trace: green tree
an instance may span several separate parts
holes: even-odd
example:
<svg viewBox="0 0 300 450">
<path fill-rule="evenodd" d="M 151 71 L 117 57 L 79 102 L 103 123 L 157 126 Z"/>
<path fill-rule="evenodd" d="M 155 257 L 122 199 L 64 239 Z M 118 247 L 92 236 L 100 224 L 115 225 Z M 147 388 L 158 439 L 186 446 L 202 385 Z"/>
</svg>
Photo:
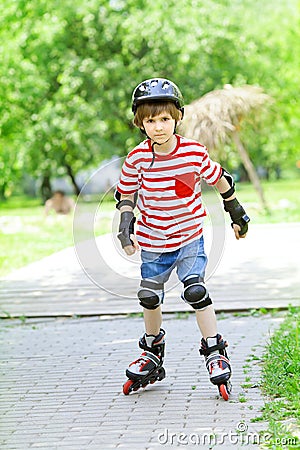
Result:
<svg viewBox="0 0 300 450">
<path fill-rule="evenodd" d="M 47 179 L 52 176 L 67 174 L 73 179 L 75 192 L 81 188 L 74 181 L 79 170 L 98 163 L 112 154 L 125 154 L 139 139 L 138 132 L 132 130 L 130 105 L 132 89 L 143 79 L 158 76 L 169 77 L 181 86 L 187 104 L 208 92 L 229 83 L 236 87 L 245 84 L 259 85 L 275 99 L 273 118 L 269 129 L 258 129 L 258 139 L 252 139 L 250 130 L 245 131 L 246 144 L 253 155 L 254 162 L 263 158 L 265 164 L 272 160 L 274 164 L 283 156 L 286 164 L 291 164 L 296 157 L 300 138 L 298 134 L 300 111 L 296 101 L 299 58 L 299 13 L 296 0 L 290 0 L 283 4 L 280 0 L 260 2 L 256 0 L 209 0 L 205 2 L 198 0 L 157 1 L 143 0 L 38 0 L 16 1 L 2 0 L 0 8 L 1 23 L 0 36 L 3 45 L 1 49 L 0 84 L 1 111 L 0 128 L 0 175 L 4 175 L 0 184 L 0 192 L 9 192 L 25 170 L 33 176 Z"/>
</svg>

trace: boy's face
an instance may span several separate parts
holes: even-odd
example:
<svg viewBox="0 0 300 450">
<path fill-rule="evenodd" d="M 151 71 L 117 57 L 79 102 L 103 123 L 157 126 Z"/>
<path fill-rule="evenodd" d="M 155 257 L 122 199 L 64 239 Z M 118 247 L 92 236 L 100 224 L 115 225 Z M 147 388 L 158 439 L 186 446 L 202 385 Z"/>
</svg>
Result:
<svg viewBox="0 0 300 450">
<path fill-rule="evenodd" d="M 170 114 L 166 112 L 162 112 L 162 113 L 156 116 L 143 119 L 143 126 L 146 133 L 149 138 L 153 141 L 161 144 L 165 142 L 173 135 L 175 127 L 175 121 Z"/>
</svg>

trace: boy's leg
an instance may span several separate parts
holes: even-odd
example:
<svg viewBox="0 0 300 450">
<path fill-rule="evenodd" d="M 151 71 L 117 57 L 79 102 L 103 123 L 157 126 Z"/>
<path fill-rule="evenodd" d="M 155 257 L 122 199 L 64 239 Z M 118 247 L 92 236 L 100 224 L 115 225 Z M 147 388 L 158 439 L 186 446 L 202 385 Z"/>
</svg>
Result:
<svg viewBox="0 0 300 450">
<path fill-rule="evenodd" d="M 208 292 L 204 283 L 204 275 L 207 259 L 204 250 L 202 238 L 199 242 L 182 249 L 181 255 L 182 259 L 178 265 L 178 275 L 184 286 L 184 290 L 182 296 L 183 300 L 190 304 L 195 309 L 198 326 L 202 335 L 200 354 L 204 356 L 206 361 L 206 365 L 209 373 L 210 379 L 213 384 L 222 385 L 220 392 L 224 399 L 228 401 L 228 397 L 230 390 L 230 384 L 229 379 L 231 375 L 231 369 L 229 360 L 226 351 L 227 343 L 217 331 L 217 323 L 214 308 Z"/>
<path fill-rule="evenodd" d="M 162 255 L 159 253 L 148 252 L 142 249 L 141 256 L 142 261 L 141 270 L 141 279 L 140 288 L 137 294 L 140 304 L 143 308 L 145 332 L 139 340 L 139 346 L 143 351 L 139 358 L 130 364 L 126 372 L 127 377 L 135 382 L 141 381 L 141 385 L 155 379 L 163 379 L 165 376 L 165 371 L 163 367 L 165 340 L 165 331 L 161 328 L 162 322 L 162 313 L 161 306 L 164 296 L 164 283 L 168 280 L 176 259 L 176 254 L 171 253 Z M 128 393 L 125 386 L 125 393 Z"/>
<path fill-rule="evenodd" d="M 196 315 L 197 321 L 202 337 L 199 351 L 205 358 L 206 365 L 209 375 L 211 383 L 218 385 L 219 391 L 224 400 L 228 400 L 231 389 L 231 385 L 229 380 L 231 376 L 231 366 L 226 349 L 228 345 L 227 343 L 217 331 L 217 324 L 216 317 L 213 305 L 211 305 L 202 310 L 197 310 Z"/>
<path fill-rule="evenodd" d="M 144 314 L 144 320 L 146 333 L 149 335 L 153 335 L 155 336 L 159 334 L 161 328 L 162 322 L 162 311 L 160 305 L 159 307 L 153 310 L 148 310 L 150 309 L 143 308 Z"/>
<path fill-rule="evenodd" d="M 196 317 L 198 326 L 202 335 L 204 339 L 211 336 L 215 336 L 217 333 L 217 324 L 216 317 L 213 305 L 211 305 L 202 310 L 196 310 Z"/>
<path fill-rule="evenodd" d="M 134 382 L 138 382 L 137 387 L 143 386 L 156 380 L 162 380 L 165 376 L 165 369 L 162 367 L 164 358 L 165 338 L 165 331 L 160 328 L 162 321 L 162 314 L 160 306 L 155 309 L 151 310 L 144 308 L 144 320 L 146 332 L 141 337 L 139 340 L 139 346 L 142 350 L 141 356 L 130 364 L 126 372 L 127 377 Z M 125 386 L 124 394 L 128 393 Z"/>
<path fill-rule="evenodd" d="M 161 329 L 162 321 L 162 311 L 161 307 L 164 297 L 164 283 L 168 280 L 176 260 L 177 251 L 165 254 L 150 252 L 142 250 L 141 255 L 142 262 L 141 269 L 141 275 L 142 279 L 138 293 L 140 304 L 143 308 L 143 312 L 145 328 L 145 333 L 144 337 L 149 343 L 153 337 L 153 344 L 160 343 L 162 334 L 165 335 L 165 331 Z"/>
<path fill-rule="evenodd" d="M 186 302 L 190 304 L 195 311 L 198 326 L 203 338 L 217 335 L 217 323 L 214 308 L 204 282 L 205 271 L 207 263 L 207 258 L 204 247 L 204 240 L 202 236 L 198 241 L 195 241 L 182 248 L 179 257 L 177 271 L 179 279 L 181 280 L 184 286 L 184 291 L 181 298 Z"/>
</svg>

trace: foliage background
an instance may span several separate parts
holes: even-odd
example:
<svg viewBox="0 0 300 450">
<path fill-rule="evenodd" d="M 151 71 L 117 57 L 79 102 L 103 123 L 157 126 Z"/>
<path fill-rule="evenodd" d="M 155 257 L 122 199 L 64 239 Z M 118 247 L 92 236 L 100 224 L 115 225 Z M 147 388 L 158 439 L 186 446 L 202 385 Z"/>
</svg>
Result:
<svg viewBox="0 0 300 450">
<path fill-rule="evenodd" d="M 297 0 L 266 0 L 262 2 L 257 0 L 166 0 L 63 0 L 2 0 L 0 7 L 0 40 L 2 44 L 0 50 L 0 197 L 5 198 L 23 189 L 25 173 L 42 181 L 42 185 L 50 187 L 51 176 L 68 174 L 73 180 L 80 169 L 94 166 L 112 154 L 123 155 L 142 138 L 133 127 L 130 105 L 132 90 L 141 80 L 155 76 L 169 77 L 180 86 L 187 104 L 211 90 L 221 88 L 227 83 L 237 86 L 248 84 L 258 85 L 274 98 L 274 103 L 268 115 L 263 118 L 259 126 L 244 126 L 244 139 L 254 163 L 271 169 L 279 165 L 284 169 L 295 170 L 295 163 L 299 158 L 299 143 L 300 107 L 297 101 L 299 92 L 298 79 L 300 63 L 299 4 Z M 239 161 L 231 146 L 224 148 L 224 160 L 230 169 L 238 166 Z"/>
</svg>

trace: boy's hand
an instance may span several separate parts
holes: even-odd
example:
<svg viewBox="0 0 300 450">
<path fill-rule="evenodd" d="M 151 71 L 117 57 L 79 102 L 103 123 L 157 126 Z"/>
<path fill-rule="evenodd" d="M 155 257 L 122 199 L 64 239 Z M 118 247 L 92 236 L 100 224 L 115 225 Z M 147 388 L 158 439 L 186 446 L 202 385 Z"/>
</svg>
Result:
<svg viewBox="0 0 300 450">
<path fill-rule="evenodd" d="M 247 233 L 247 232 L 242 235 L 240 235 L 241 228 L 240 226 L 236 224 L 232 224 L 232 227 L 234 231 L 236 239 L 239 240 L 241 238 L 245 238 Z"/>
<path fill-rule="evenodd" d="M 130 237 L 130 239 L 133 243 L 133 245 L 129 245 L 124 247 L 124 250 L 128 256 L 130 256 L 134 254 L 138 249 L 139 251 L 139 246 L 136 238 L 135 235 L 131 234 Z"/>
<path fill-rule="evenodd" d="M 235 233 L 236 239 L 243 238 L 246 236 L 248 229 L 248 224 L 250 220 L 245 211 L 236 198 L 228 201 L 223 200 L 225 212 L 229 212 L 232 222 L 232 227 Z"/>
</svg>

